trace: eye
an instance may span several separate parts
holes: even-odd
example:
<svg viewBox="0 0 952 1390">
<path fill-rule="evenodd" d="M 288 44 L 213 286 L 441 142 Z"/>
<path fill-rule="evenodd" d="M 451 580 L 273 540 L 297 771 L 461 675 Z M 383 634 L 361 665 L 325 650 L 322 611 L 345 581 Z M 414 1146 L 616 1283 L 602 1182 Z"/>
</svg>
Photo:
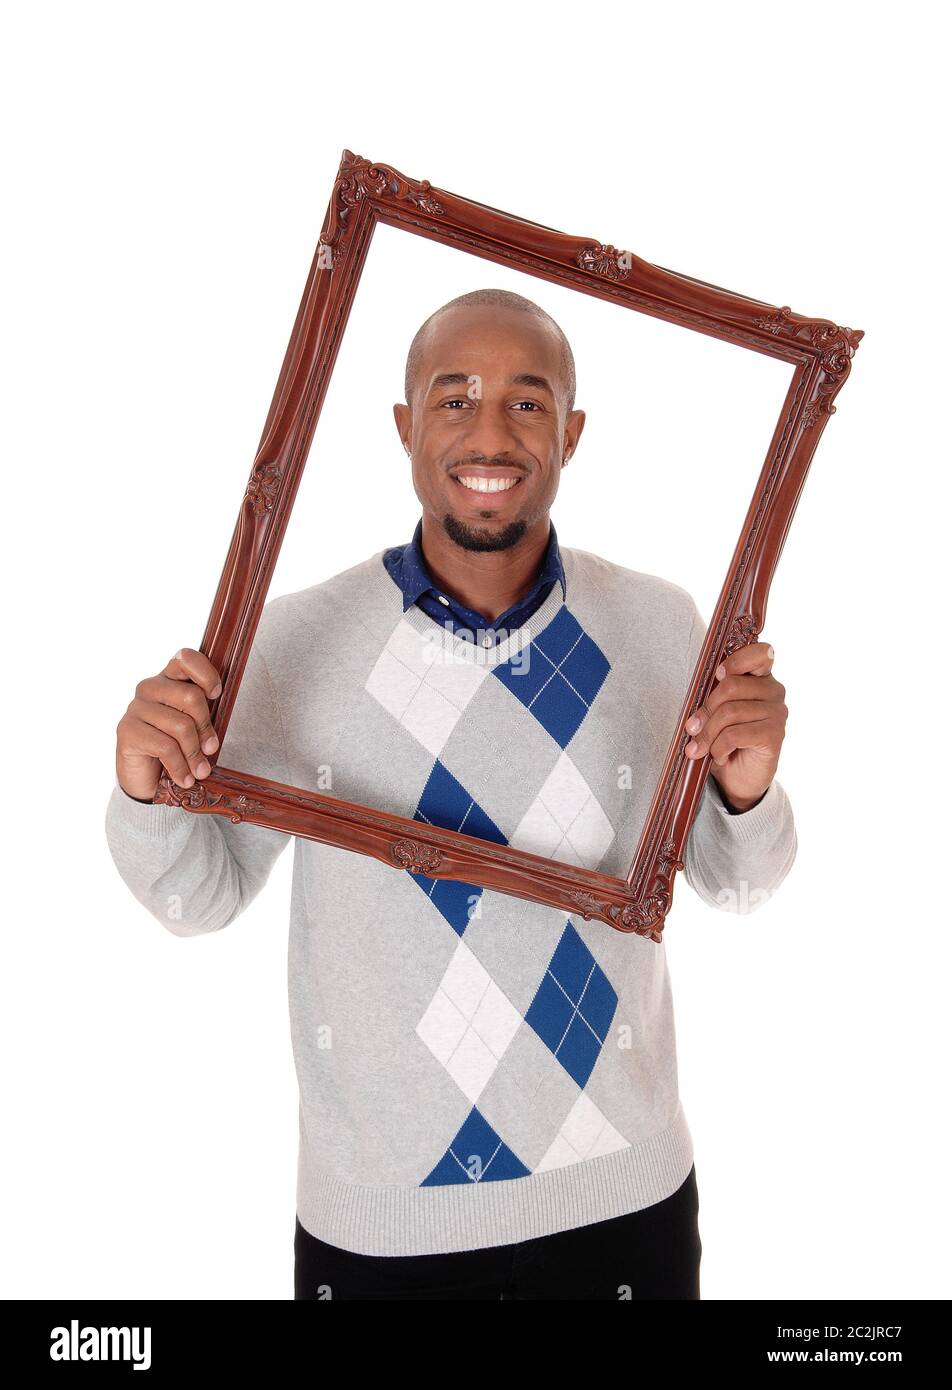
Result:
<svg viewBox="0 0 952 1390">
<path fill-rule="evenodd" d="M 535 410 L 539 410 L 544 409 L 538 403 L 530 400 L 525 400 L 515 403 L 518 405 L 531 405 Z"/>
<path fill-rule="evenodd" d="M 467 403 L 464 398 L 454 398 L 454 399 L 444 402 L 441 408 L 458 404 L 462 404 L 464 405 Z"/>
</svg>

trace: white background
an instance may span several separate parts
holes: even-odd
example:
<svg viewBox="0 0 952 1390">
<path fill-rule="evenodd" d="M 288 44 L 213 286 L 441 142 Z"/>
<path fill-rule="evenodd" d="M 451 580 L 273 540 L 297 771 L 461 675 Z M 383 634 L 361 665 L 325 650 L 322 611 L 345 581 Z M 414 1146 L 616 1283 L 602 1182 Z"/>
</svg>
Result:
<svg viewBox="0 0 952 1390">
<path fill-rule="evenodd" d="M 773 584 L 765 629 L 791 712 L 778 775 L 795 807 L 800 854 L 776 898 L 747 918 L 705 908 L 680 878 L 665 936 L 674 986 L 682 1093 L 697 1152 L 704 1299 L 948 1298 L 948 912 L 945 899 L 948 496 L 945 167 L 938 9 L 805 2 L 790 9 L 737 3 L 610 9 L 591 16 L 546 7 L 414 5 L 353 13 L 287 4 L 35 4 L 4 21 L 0 78 L 3 108 L 2 341 L 6 627 L 5 885 L 1 1001 L 0 1297 L 290 1299 L 298 1100 L 287 1022 L 286 955 L 290 854 L 248 912 L 223 933 L 184 941 L 151 918 L 120 881 L 105 844 L 103 816 L 114 774 L 115 727 L 142 676 L 159 671 L 179 645 L 199 645 L 343 148 L 522 217 L 619 246 L 677 271 L 867 332 L 816 456 Z M 366 449 L 359 429 L 308 478 L 314 581 L 341 568 L 339 533 L 353 561 L 408 538 L 419 513 L 389 411 L 402 385 L 402 356 L 388 381 L 368 383 L 362 409 L 383 443 Z M 618 518 L 637 503 L 639 485 L 584 439 L 553 513 L 560 539 L 638 569 L 660 568 Z M 447 294 L 422 283 L 399 347 Z M 464 287 L 514 283 L 486 261 Z M 605 388 L 585 383 L 579 361 L 580 408 Z"/>
</svg>

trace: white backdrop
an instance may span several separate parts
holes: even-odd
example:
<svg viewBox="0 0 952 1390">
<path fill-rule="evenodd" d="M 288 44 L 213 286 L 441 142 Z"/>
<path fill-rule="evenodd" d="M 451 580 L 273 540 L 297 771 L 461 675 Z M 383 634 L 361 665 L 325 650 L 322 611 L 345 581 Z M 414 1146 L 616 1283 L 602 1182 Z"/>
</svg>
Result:
<svg viewBox="0 0 952 1390">
<path fill-rule="evenodd" d="M 948 830 L 943 772 L 948 498 L 942 294 L 948 229 L 938 209 L 939 54 L 929 6 L 801 5 L 800 20 L 740 2 L 618 14 L 619 33 L 489 2 L 463 18 L 430 3 L 379 11 L 369 32 L 307 5 L 166 4 L 160 12 L 94 2 L 82 7 L 40 3 L 6 21 L 0 92 L 5 117 L 2 352 L 7 620 L 6 870 L 0 1008 L 4 1141 L 0 1162 L 0 1297 L 290 1299 L 298 1097 L 287 1024 L 286 957 L 291 855 L 245 915 L 222 933 L 185 941 L 165 931 L 128 893 L 107 853 L 102 820 L 113 779 L 115 727 L 142 676 L 159 671 L 179 646 L 199 644 L 343 148 L 540 223 L 600 239 L 708 282 L 867 331 L 810 473 L 774 582 L 765 627 L 791 712 L 778 775 L 795 807 L 800 853 L 776 897 L 747 919 L 705 908 L 680 877 L 666 939 L 674 987 L 682 1094 L 697 1153 L 704 1299 L 948 1298 L 948 929 L 941 856 Z M 481 284 L 514 287 L 544 303 L 573 337 L 569 292 L 472 260 L 466 285 L 406 282 L 387 365 L 367 381 L 360 449 L 327 418 L 327 451 L 301 484 L 314 530 L 289 535 L 273 593 L 313 581 L 409 536 L 418 513 L 391 415 L 411 332 L 445 298 Z M 630 517 L 643 477 L 621 479 L 598 428 L 619 387 L 578 352 L 579 406 L 592 412 L 553 513 L 561 541 L 695 587 L 706 619 L 723 577 L 680 579 Z M 716 490 L 691 516 L 723 505 Z M 722 544 L 725 569 L 740 516 Z"/>
</svg>

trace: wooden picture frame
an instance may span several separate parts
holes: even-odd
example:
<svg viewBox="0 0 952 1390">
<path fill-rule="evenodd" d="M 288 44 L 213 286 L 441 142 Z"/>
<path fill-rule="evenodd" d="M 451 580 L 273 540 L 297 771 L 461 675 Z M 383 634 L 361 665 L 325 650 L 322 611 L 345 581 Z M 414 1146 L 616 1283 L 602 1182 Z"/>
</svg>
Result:
<svg viewBox="0 0 952 1390">
<path fill-rule="evenodd" d="M 216 764 L 205 779 L 184 790 L 164 770 L 152 801 L 196 813 L 226 816 L 372 856 L 395 869 L 450 879 L 521 897 L 660 942 L 687 836 L 700 801 L 711 758 L 686 759 L 684 722 L 712 691 L 715 669 L 725 655 L 758 638 L 763 626 L 769 588 L 811 460 L 864 333 L 736 294 L 646 261 L 589 237 L 571 236 L 413 179 L 345 150 L 200 648 L 222 675 L 222 693 L 209 705 L 215 730 L 223 741 L 374 230 L 379 222 L 794 365 L 794 372 L 685 699 L 629 871 L 619 878 Z"/>
</svg>

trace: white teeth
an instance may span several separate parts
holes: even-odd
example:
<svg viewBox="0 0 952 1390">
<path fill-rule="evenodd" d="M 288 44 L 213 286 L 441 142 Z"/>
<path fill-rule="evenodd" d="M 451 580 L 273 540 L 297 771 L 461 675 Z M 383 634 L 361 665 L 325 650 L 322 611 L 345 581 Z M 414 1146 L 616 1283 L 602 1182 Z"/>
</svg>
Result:
<svg viewBox="0 0 952 1390">
<path fill-rule="evenodd" d="M 457 476 L 457 481 L 469 489 L 484 492 L 495 492 L 508 490 L 519 482 L 519 478 L 510 478 L 506 479 Z"/>
</svg>

